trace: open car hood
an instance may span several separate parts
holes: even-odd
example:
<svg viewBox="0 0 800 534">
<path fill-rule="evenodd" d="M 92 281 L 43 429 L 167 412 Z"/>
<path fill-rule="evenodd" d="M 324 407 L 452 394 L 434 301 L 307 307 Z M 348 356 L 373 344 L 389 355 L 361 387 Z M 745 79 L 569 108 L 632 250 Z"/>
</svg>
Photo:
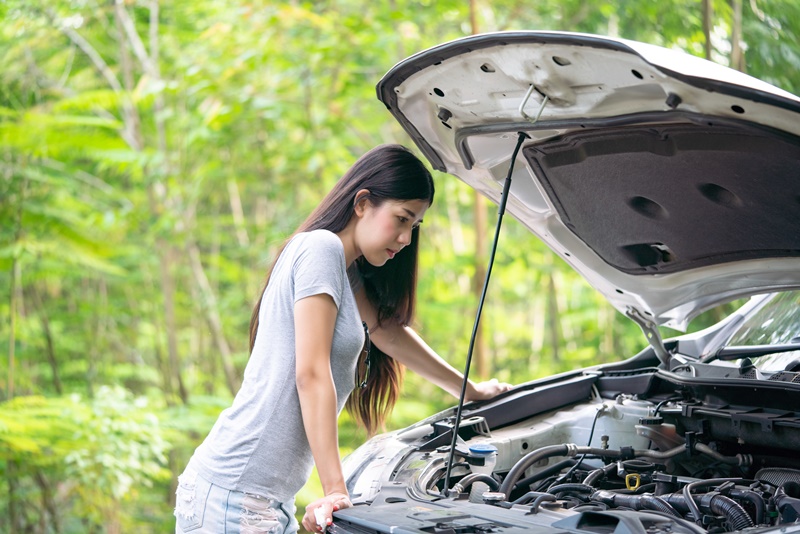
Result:
<svg viewBox="0 0 800 534">
<path fill-rule="evenodd" d="M 552 32 L 504 32 L 463 38 L 416 54 L 392 68 L 377 85 L 378 95 L 436 169 L 453 174 L 498 204 L 519 131 L 530 136 L 517 155 L 507 210 L 578 271 L 618 309 L 652 332 L 658 324 L 682 330 L 693 316 L 721 302 L 761 292 L 800 287 L 800 98 L 741 73 L 683 53 L 640 43 L 583 34 Z"/>
</svg>

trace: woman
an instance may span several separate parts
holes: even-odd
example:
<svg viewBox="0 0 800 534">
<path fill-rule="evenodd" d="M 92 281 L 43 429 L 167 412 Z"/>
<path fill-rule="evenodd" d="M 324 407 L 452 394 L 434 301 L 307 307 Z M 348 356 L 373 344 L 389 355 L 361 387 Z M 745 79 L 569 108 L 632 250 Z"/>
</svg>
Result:
<svg viewBox="0 0 800 534">
<path fill-rule="evenodd" d="M 294 498 L 316 465 L 325 496 L 308 505 L 302 524 L 308 531 L 321 531 L 319 523 L 330 524 L 332 511 L 351 505 L 343 477 L 338 448 L 337 418 L 344 404 L 371 434 L 378 429 L 399 396 L 403 364 L 458 397 L 462 376 L 433 352 L 408 326 L 414 312 L 419 225 L 434 196 L 433 178 L 419 159 L 400 145 L 383 145 L 369 151 L 356 162 L 284 246 L 268 274 L 265 288 L 251 318 L 251 351 L 242 386 L 231 407 L 223 411 L 206 440 L 199 446 L 179 480 L 176 532 L 294 532 L 299 528 L 293 516 Z M 511 387 L 494 380 L 468 386 L 467 400 L 487 399 Z"/>
</svg>

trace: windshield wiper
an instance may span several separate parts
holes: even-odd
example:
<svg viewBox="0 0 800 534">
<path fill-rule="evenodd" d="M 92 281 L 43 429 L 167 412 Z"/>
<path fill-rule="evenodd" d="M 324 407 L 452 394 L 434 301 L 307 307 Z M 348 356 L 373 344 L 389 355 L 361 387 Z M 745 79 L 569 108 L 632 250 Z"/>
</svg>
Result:
<svg viewBox="0 0 800 534">
<path fill-rule="evenodd" d="M 761 345 L 743 346 L 731 346 L 722 348 L 716 355 L 714 359 L 727 361 L 740 359 L 746 357 L 756 357 L 785 352 L 800 351 L 800 339 L 794 338 L 790 344 Z"/>
<path fill-rule="evenodd" d="M 501 225 L 509 194 L 514 165 L 521 146 L 525 139 L 531 138 L 523 132 L 518 132 L 518 139 L 510 161 L 509 169 L 504 184 L 498 208 L 498 218 L 495 230 L 494 240 L 482 291 L 470 340 L 458 405 L 452 430 L 453 434 L 449 452 L 442 495 L 447 495 L 456 446 L 458 438 L 458 433 L 462 410 L 464 404 L 475 340 L 492 270 L 498 242 Z"/>
</svg>

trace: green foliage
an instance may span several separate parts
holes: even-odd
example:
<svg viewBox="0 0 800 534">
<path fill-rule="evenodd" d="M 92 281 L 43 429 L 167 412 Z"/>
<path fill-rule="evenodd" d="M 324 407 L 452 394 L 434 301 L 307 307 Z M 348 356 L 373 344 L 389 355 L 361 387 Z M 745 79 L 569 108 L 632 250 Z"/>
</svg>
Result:
<svg viewBox="0 0 800 534">
<path fill-rule="evenodd" d="M 152 491 L 153 484 L 167 482 L 173 474 L 166 468 L 166 454 L 170 446 L 165 440 L 158 419 L 144 398 L 134 398 L 122 388 L 98 388 L 95 398 L 88 402 L 77 395 L 49 398 L 30 395 L 13 399 L 0 405 L 0 472 L 5 480 L 16 486 L 16 500 L 23 494 L 33 503 L 38 501 L 57 510 L 62 517 L 79 519 L 83 525 L 99 526 L 126 520 L 119 512 L 122 505 L 136 502 L 142 492 Z M 3 531 L 12 531 L 7 516 L 0 524 Z M 49 519 L 55 527 L 59 520 L 56 516 Z"/>
<path fill-rule="evenodd" d="M 62 532 L 171 530 L 171 484 L 231 396 L 223 371 L 226 360 L 240 375 L 246 361 L 249 311 L 277 248 L 358 155 L 381 142 L 412 143 L 375 99 L 374 85 L 392 65 L 414 52 L 471 33 L 469 3 L 455 0 L 331 1 L 215 0 L 159 2 L 158 27 L 151 26 L 151 2 L 126 1 L 118 12 L 113 3 L 90 0 L 8 0 L 0 3 L 0 233 L 0 318 L 0 344 L 9 357 L 0 359 L 0 392 L 8 401 L 0 406 L 0 456 L 5 480 L 15 480 L 16 520 L 0 516 L 0 529 L 19 532 L 60 528 Z M 630 356 L 645 346 L 642 334 L 514 220 L 506 219 L 484 317 L 491 376 L 517 383 L 573 368 Z M 437 173 L 437 201 L 426 217 L 421 256 L 417 325 L 428 343 L 457 368 L 463 368 L 476 307 L 474 242 L 478 231 L 490 235 L 489 228 L 474 228 L 472 192 L 452 177 Z M 701 2 L 683 0 L 558 1 L 477 0 L 478 31 L 529 29 L 568 30 L 614 35 L 705 54 Z M 743 70 L 796 93 L 800 90 L 800 8 L 795 0 L 742 1 Z M 411 374 L 389 428 L 397 428 L 452 404 L 453 398 Z M 714 0 L 712 59 L 728 65 L 734 27 L 730 2 Z M 366 438 L 345 414 L 340 425 L 343 454 Z M 313 479 L 297 500 L 299 508 L 320 492 Z M 693 329 L 709 325 L 720 312 L 714 310 L 698 318 Z M 10 505 L 9 484 L 0 486 L 0 508 Z M 121 33 L 126 21 L 139 38 Z M 494 209 L 487 207 L 489 225 L 494 223 Z M 190 259 L 196 249 L 201 265 Z"/>
</svg>

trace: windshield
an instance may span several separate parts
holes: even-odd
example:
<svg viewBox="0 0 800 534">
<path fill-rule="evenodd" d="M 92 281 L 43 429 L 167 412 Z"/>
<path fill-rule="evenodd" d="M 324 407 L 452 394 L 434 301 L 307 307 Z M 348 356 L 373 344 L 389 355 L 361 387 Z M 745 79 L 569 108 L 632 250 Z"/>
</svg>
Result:
<svg viewBox="0 0 800 534">
<path fill-rule="evenodd" d="M 800 342 L 800 291 L 793 291 L 778 294 L 763 307 L 748 319 L 730 340 L 728 346 L 770 345 L 796 343 Z"/>
<path fill-rule="evenodd" d="M 728 342 L 727 347 L 796 345 L 800 346 L 800 291 L 792 291 L 777 294 L 755 313 L 748 318 Z M 791 350 L 787 351 L 785 347 L 783 351 L 750 358 L 761 371 L 778 371 L 793 368 L 800 362 L 800 350 Z"/>
</svg>

